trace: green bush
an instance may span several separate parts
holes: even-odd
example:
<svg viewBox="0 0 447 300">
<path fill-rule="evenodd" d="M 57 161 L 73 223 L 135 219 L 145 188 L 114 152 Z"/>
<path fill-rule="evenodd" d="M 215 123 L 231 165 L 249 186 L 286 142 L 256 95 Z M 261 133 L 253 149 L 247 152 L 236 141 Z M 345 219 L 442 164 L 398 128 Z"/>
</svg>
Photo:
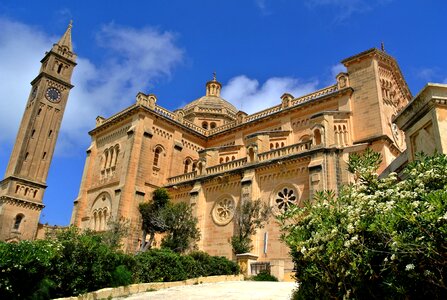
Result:
<svg viewBox="0 0 447 300">
<path fill-rule="evenodd" d="M 229 275 L 232 274 L 239 274 L 240 270 L 238 264 L 232 261 L 231 261 L 224 257 L 215 256 L 211 256 L 205 252 L 201 251 L 194 251 L 189 254 L 190 258 L 191 257 L 196 261 L 198 265 L 197 267 L 199 276 Z"/>
<path fill-rule="evenodd" d="M 0 242 L 0 299 L 24 299 L 28 298 L 39 299 L 45 299 L 49 298 L 50 292 L 54 286 L 54 282 L 48 277 L 51 275 L 52 263 L 57 256 L 60 248 L 60 245 L 52 241 L 43 240 L 34 242 L 24 241 L 16 244 Z"/>
<path fill-rule="evenodd" d="M 296 268 L 296 277 L 301 286 L 295 294 L 295 299 L 335 298 L 354 299 L 447 299 L 447 212 L 447 156 L 437 155 L 433 157 L 421 156 L 418 161 L 408 164 L 403 181 L 398 179 L 396 174 L 390 174 L 387 178 L 379 179 L 373 170 L 378 157 L 368 150 L 364 156 L 353 156 L 351 170 L 356 176 L 356 184 L 346 186 L 337 196 L 330 192 L 318 193 L 313 201 L 308 203 L 302 208 L 295 207 L 286 212 L 280 219 L 284 233 L 283 238 L 291 249 Z"/>
<path fill-rule="evenodd" d="M 0 242 L 0 299 L 45 299 L 70 296 L 74 296 L 107 287 L 115 287 L 133 283 L 144 282 L 179 281 L 200 276 L 238 274 L 238 265 L 222 257 L 214 257 L 202 252 L 195 252 L 190 255 L 181 255 L 167 249 L 153 249 L 134 256 L 123 253 L 110 244 L 110 239 L 104 240 L 104 234 L 99 234 L 88 231 L 81 231 L 75 228 L 70 228 L 58 233 L 50 239 L 37 241 L 24 241 L 17 244 L 11 244 Z"/>
<path fill-rule="evenodd" d="M 135 270 L 135 274 L 137 278 L 138 282 L 162 282 L 179 281 L 187 279 L 188 275 L 184 268 L 180 255 L 168 249 L 152 249 L 135 256 L 137 264 Z"/>
<path fill-rule="evenodd" d="M 275 276 L 271 275 L 268 271 L 264 270 L 262 270 L 256 275 L 251 277 L 251 280 L 256 281 L 278 281 L 278 280 Z"/>
</svg>

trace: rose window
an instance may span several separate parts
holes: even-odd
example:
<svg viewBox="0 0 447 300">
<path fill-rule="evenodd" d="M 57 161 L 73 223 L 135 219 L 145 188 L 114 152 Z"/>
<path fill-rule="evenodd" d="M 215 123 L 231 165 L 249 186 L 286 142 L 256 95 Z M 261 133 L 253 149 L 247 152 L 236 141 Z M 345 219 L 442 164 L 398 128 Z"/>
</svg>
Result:
<svg viewBox="0 0 447 300">
<path fill-rule="evenodd" d="M 214 206 L 212 213 L 213 218 L 216 223 L 220 225 L 225 225 L 229 223 L 233 217 L 234 216 L 235 206 L 234 200 L 226 198 L 218 201 Z"/>
<path fill-rule="evenodd" d="M 291 205 L 295 205 L 296 203 L 297 198 L 293 189 L 284 188 L 277 193 L 276 200 L 276 204 L 280 211 L 281 210 L 286 211 Z"/>
</svg>

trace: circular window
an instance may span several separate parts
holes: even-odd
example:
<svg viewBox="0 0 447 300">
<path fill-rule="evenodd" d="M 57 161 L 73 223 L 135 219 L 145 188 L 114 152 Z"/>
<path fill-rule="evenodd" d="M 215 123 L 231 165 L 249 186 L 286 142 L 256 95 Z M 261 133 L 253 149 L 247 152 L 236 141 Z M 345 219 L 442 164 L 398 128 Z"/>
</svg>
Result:
<svg viewBox="0 0 447 300">
<path fill-rule="evenodd" d="M 288 210 L 290 206 L 298 204 L 297 203 L 297 199 L 298 199 L 294 190 L 286 187 L 280 190 L 279 190 L 275 196 L 275 204 L 280 211 L 284 211 Z"/>
<path fill-rule="evenodd" d="M 235 209 L 235 202 L 233 199 L 229 198 L 225 198 L 216 202 L 213 208 L 212 212 L 212 216 L 215 223 L 219 225 L 225 225 L 229 223 L 232 219 L 234 215 Z"/>
</svg>

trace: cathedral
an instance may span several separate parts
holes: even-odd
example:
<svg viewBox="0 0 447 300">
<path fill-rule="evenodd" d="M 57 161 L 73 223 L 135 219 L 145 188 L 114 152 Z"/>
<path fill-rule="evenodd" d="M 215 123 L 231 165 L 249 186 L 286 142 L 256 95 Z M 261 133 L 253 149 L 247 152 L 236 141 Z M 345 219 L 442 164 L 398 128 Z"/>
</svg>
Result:
<svg viewBox="0 0 447 300">
<path fill-rule="evenodd" d="M 346 164 L 350 153 L 364 151 L 368 146 L 383 155 L 380 172 L 405 150 L 404 134 L 393 123 L 393 118 L 410 100 L 412 96 L 395 59 L 382 50 L 371 49 L 343 60 L 348 72 L 337 74 L 334 84 L 300 97 L 285 92 L 278 100 L 278 104 L 250 115 L 240 111 L 221 96 L 222 85 L 215 77 L 206 83 L 203 96 L 174 111 L 166 110 L 154 94 L 138 93 L 134 104 L 109 117 L 96 117 L 96 127 L 89 132 L 92 141 L 88 151 L 78 197 L 74 202 L 71 224 L 83 228 L 105 231 L 108 218 L 124 218 L 130 221 L 131 230 L 125 246 L 128 251 L 136 251 L 142 242 L 141 229 L 142 222 L 138 208 L 139 203 L 151 200 L 154 189 L 165 187 L 174 202 L 185 202 L 191 205 L 201 233 L 198 248 L 211 254 L 234 258 L 229 241 L 235 230 L 234 212 L 241 202 L 260 199 L 273 208 L 274 214 L 279 214 L 293 204 L 299 204 L 319 190 L 338 191 L 341 185 L 351 181 Z M 268 225 L 253 237 L 253 254 L 259 262 L 268 262 L 282 272 L 275 272 L 281 277 L 292 272 L 293 266 L 288 249 L 280 240 L 280 230 L 273 217 Z"/>
<path fill-rule="evenodd" d="M 440 137 L 447 131 L 446 111 L 447 85 L 429 84 L 413 99 L 402 73 L 395 59 L 383 50 L 373 48 L 341 60 L 346 70 L 335 77 L 332 85 L 298 97 L 285 92 L 273 107 L 248 115 L 221 97 L 222 85 L 215 76 L 205 84 L 203 96 L 174 111 L 163 108 L 163 99 L 158 100 L 155 94 L 138 93 L 133 104 L 108 117 L 97 116 L 95 127 L 89 133 L 92 142 L 88 149 L 78 196 L 74 202 L 71 224 L 83 229 L 105 231 L 109 220 L 127 219 L 131 229 L 124 246 L 126 251 L 135 253 L 142 243 L 142 222 L 138 207 L 139 203 L 151 201 L 153 190 L 162 187 L 167 189 L 173 202 L 186 202 L 191 206 L 201 233 L 198 248 L 211 254 L 235 258 L 229 241 L 235 231 L 234 211 L 244 201 L 260 200 L 272 207 L 274 214 L 279 214 L 293 204 L 299 205 L 319 190 L 339 191 L 342 185 L 353 181 L 346 168 L 349 154 L 371 148 L 383 156 L 379 172 L 398 171 L 419 152 L 447 152 L 447 147 Z M 32 88 L 9 164 L 0 191 L 0 239 L 10 241 L 33 239 L 36 235 L 48 170 L 71 85 L 70 79 L 76 63 L 76 55 L 71 47 L 71 24 L 61 39 L 44 57 L 39 75 L 31 82 Z M 260 263 L 269 263 L 275 275 L 282 279 L 292 273 L 293 267 L 288 248 L 281 242 L 279 227 L 273 216 L 268 225 L 252 237 L 254 247 L 250 257 Z"/>
</svg>

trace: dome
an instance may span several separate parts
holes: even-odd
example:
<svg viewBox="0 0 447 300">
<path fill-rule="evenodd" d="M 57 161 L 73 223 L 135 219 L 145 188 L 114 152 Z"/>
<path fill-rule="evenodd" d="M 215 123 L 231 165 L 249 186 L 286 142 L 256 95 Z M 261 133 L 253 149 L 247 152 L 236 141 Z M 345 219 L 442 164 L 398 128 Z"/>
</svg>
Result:
<svg viewBox="0 0 447 300">
<path fill-rule="evenodd" d="M 191 102 L 184 107 L 183 110 L 187 111 L 194 110 L 195 107 L 198 107 L 197 111 L 205 110 L 209 109 L 214 110 L 225 109 L 229 112 L 233 114 L 236 114 L 238 110 L 231 103 L 220 97 L 214 96 L 204 96 Z"/>
</svg>

